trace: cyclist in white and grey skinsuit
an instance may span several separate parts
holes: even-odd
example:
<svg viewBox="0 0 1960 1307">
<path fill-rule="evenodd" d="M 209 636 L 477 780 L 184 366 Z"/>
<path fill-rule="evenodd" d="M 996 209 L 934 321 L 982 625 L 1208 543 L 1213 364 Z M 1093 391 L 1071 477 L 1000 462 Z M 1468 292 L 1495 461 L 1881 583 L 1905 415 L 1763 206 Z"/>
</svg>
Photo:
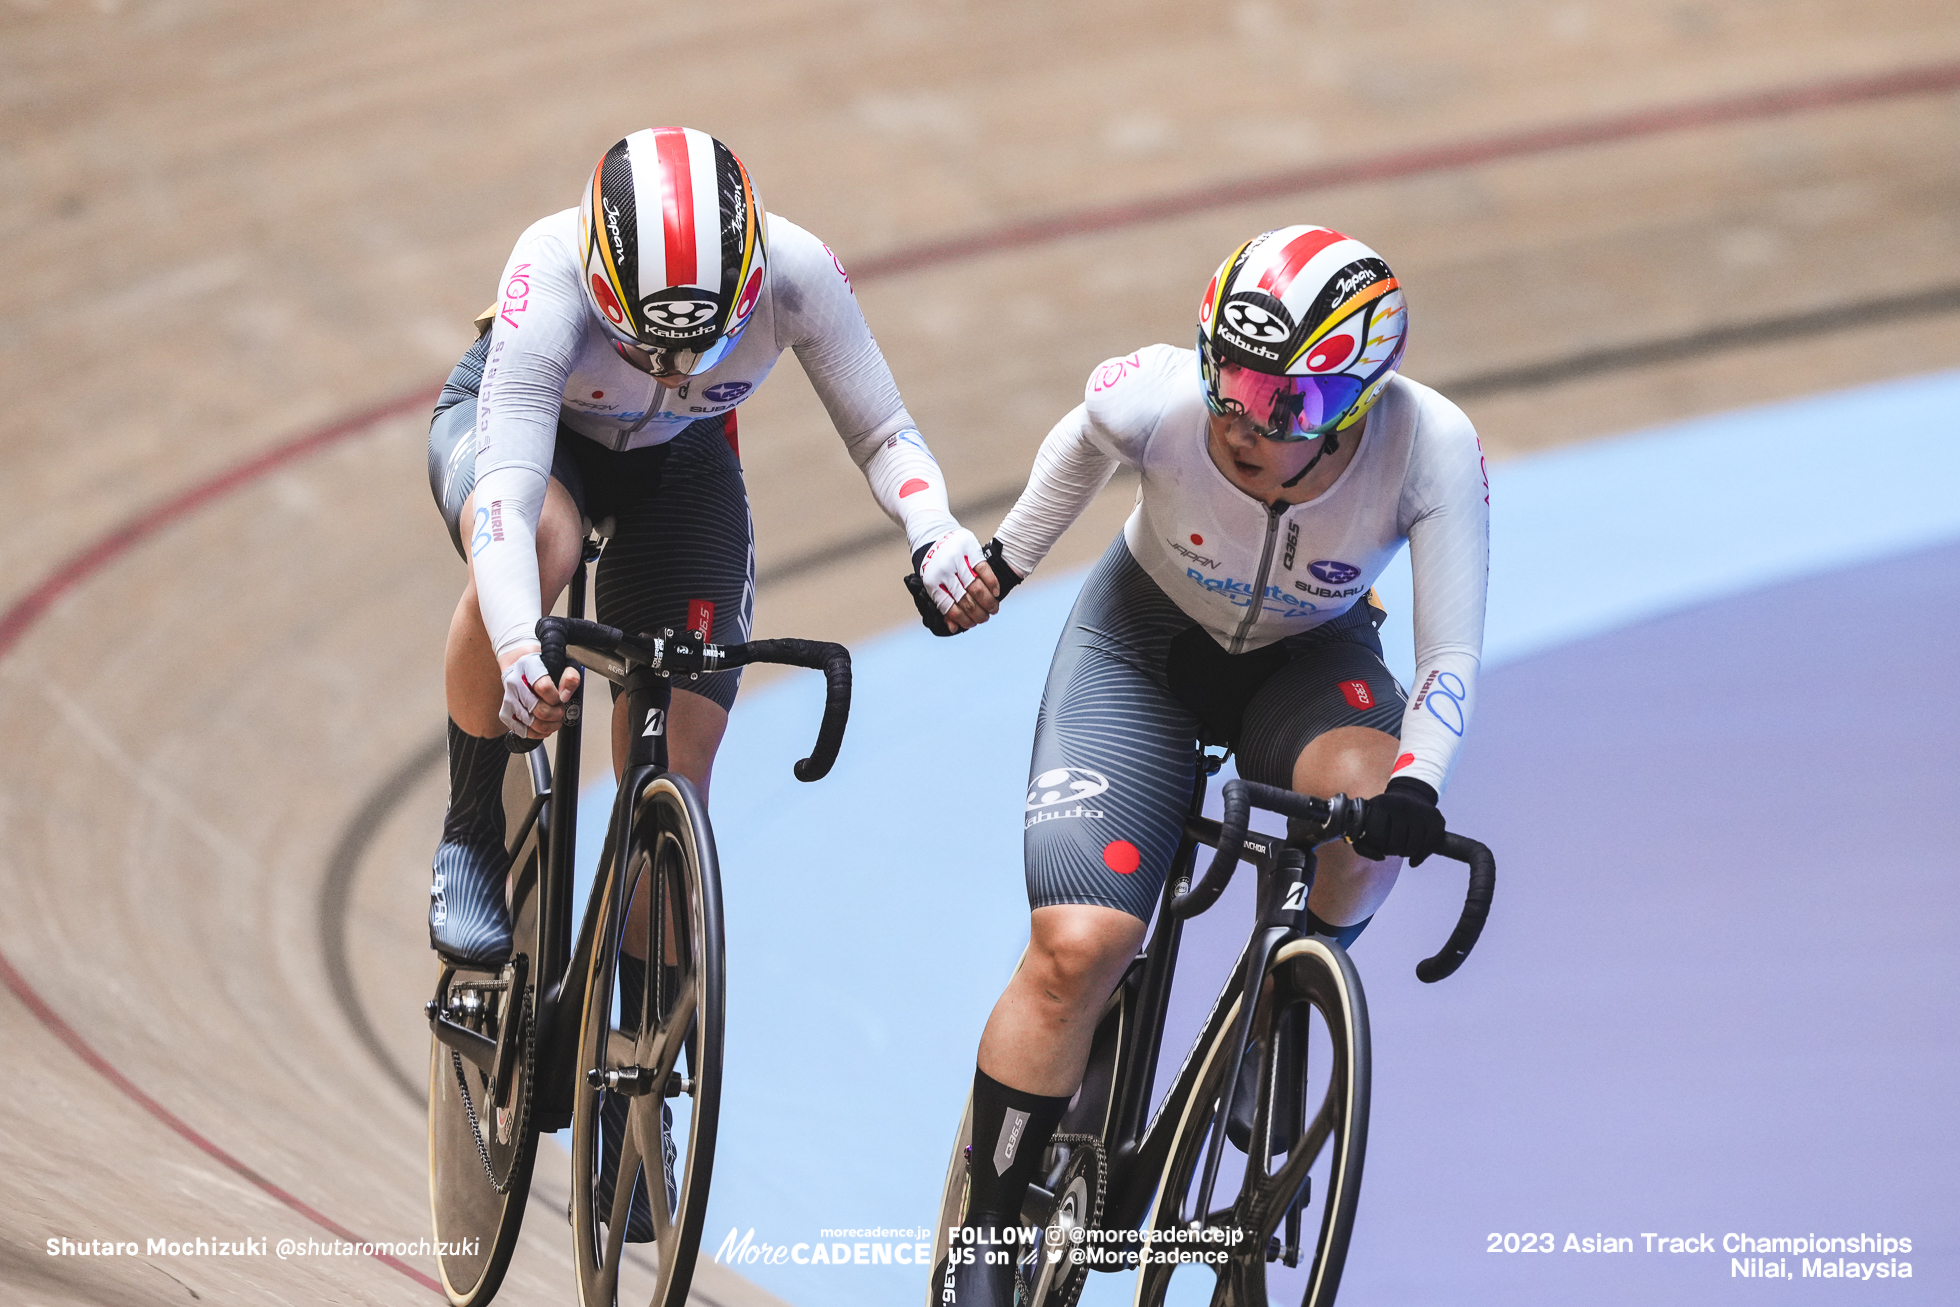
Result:
<svg viewBox="0 0 1960 1307">
<path fill-rule="evenodd" d="M 501 803 L 505 729 L 541 738 L 556 730 L 578 673 L 555 686 L 540 661 L 533 627 L 573 575 L 588 525 L 611 518 L 615 529 L 596 569 L 594 603 L 597 619 L 626 630 L 702 630 L 718 644 L 747 640 L 754 598 L 753 536 L 738 457 L 734 411 L 767 376 L 785 349 L 793 350 L 880 507 L 901 527 L 954 630 L 986 620 L 995 599 L 975 573 L 980 546 L 950 513 L 944 477 L 907 411 L 841 264 L 816 236 L 761 209 L 743 165 L 719 141 L 687 128 L 635 131 L 600 160 L 581 206 L 544 218 L 522 233 L 504 269 L 487 330 L 450 376 L 430 430 L 430 488 L 471 575 L 452 619 L 445 657 L 452 797 L 434 867 L 431 943 L 451 959 L 495 964 L 510 950 Z M 741 673 L 729 670 L 676 688 L 667 722 L 670 764 L 705 793 Z M 626 722 L 614 713 L 615 756 L 622 756 Z"/>
<path fill-rule="evenodd" d="M 1026 489 L 986 551 L 1003 595 L 1033 570 L 1121 464 L 1140 472 L 1138 506 L 1085 585 L 1061 637 L 1042 699 L 1023 822 L 1031 943 L 986 1026 L 976 1061 L 966 1224 L 978 1230 L 1018 1221 L 1024 1188 L 1083 1073 L 1098 1011 L 1140 945 L 1176 849 L 1195 780 L 1195 741 L 1233 746 L 1244 777 L 1306 793 L 1370 797 L 1368 827 L 1354 845 L 1323 846 L 1308 907 L 1312 929 L 1350 943 L 1391 889 L 1405 856 L 1420 861 L 1439 846 L 1445 826 L 1436 806 L 1472 711 L 1482 639 L 1488 564 L 1488 492 L 1479 440 L 1464 413 L 1436 392 L 1396 374 L 1407 329 L 1400 285 L 1372 249 L 1324 227 L 1290 227 L 1256 237 L 1220 265 L 1201 306 L 1198 352 L 1159 344 L 1101 364 L 1086 383 L 1085 400 L 1050 431 Z M 1416 692 L 1408 696 L 1383 665 L 1372 584 L 1406 542 L 1415 574 Z M 961 1305 L 1007 1303 L 1012 1273 L 980 1262 L 953 1268 Z"/>
</svg>

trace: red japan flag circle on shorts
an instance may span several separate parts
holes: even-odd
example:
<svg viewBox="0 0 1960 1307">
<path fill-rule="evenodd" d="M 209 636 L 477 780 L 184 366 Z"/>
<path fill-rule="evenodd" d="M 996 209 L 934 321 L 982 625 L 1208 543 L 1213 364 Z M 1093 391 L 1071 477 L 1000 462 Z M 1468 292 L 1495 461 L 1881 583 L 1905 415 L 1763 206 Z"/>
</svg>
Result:
<svg viewBox="0 0 1960 1307">
<path fill-rule="evenodd" d="M 1114 872 L 1126 875 L 1134 873 L 1140 865 L 1140 851 L 1131 843 L 1124 840 L 1118 840 L 1107 843 L 1102 854 L 1104 865 Z"/>
</svg>

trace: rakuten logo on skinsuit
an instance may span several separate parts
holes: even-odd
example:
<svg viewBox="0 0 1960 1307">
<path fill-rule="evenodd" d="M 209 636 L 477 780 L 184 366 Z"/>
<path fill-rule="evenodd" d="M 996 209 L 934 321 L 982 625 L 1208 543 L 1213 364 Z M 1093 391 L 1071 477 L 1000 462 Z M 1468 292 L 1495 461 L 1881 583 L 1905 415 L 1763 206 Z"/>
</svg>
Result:
<svg viewBox="0 0 1960 1307">
<path fill-rule="evenodd" d="M 1231 578 L 1214 578 L 1206 576 L 1195 568 L 1187 568 L 1186 577 L 1213 592 L 1221 594 L 1235 606 L 1248 607 L 1254 601 L 1251 585 Z M 1281 606 L 1279 615 L 1289 617 L 1303 617 L 1319 611 L 1318 606 L 1309 601 L 1300 599 L 1284 591 L 1276 583 L 1266 586 L 1263 597 L 1268 603 Z"/>
</svg>

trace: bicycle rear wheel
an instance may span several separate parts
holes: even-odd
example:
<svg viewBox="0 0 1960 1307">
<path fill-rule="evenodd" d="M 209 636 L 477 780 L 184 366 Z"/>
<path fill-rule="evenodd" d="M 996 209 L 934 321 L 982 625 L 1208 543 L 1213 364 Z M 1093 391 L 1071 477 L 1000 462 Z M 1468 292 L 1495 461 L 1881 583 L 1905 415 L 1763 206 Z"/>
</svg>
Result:
<svg viewBox="0 0 1960 1307">
<path fill-rule="evenodd" d="M 698 799 L 686 779 L 666 773 L 644 786 L 626 856 L 605 869 L 583 1012 L 573 1118 L 573 1226 L 580 1295 L 583 1307 L 610 1307 L 616 1300 L 621 1253 L 637 1200 L 650 1215 L 657 1275 L 651 1307 L 684 1307 L 705 1221 L 718 1119 L 724 1013 L 723 932 L 718 869 L 711 830 Z M 621 983 L 620 954 L 649 961 L 635 985 Z M 609 1116 L 620 1138 L 610 1151 L 601 1141 Z M 602 1208 L 599 1198 L 609 1188 L 612 1200 Z"/>
<path fill-rule="evenodd" d="M 509 838 L 516 846 L 510 895 L 514 928 L 512 961 L 499 971 L 446 966 L 435 1003 L 446 1017 L 486 1040 L 469 1055 L 438 1039 L 432 1039 L 428 1103 L 428 1140 L 431 1208 L 438 1245 L 456 1250 L 437 1257 L 445 1292 L 457 1307 L 482 1307 L 497 1293 L 520 1232 L 538 1140 L 530 1112 L 535 1061 L 536 988 L 538 983 L 541 804 L 537 796 L 550 788 L 542 750 L 510 759 L 504 793 Z"/>
<path fill-rule="evenodd" d="M 1235 998 L 1203 1056 L 1194 1091 L 1184 1105 L 1170 1146 L 1158 1196 L 1144 1228 L 1153 1256 L 1202 1255 L 1211 1261 L 1151 1260 L 1139 1269 L 1136 1302 L 1146 1307 L 1193 1302 L 1251 1307 L 1273 1302 L 1329 1307 L 1338 1290 L 1361 1185 L 1369 1100 L 1369 1050 L 1365 997 L 1346 951 L 1311 937 L 1283 945 L 1266 971 L 1245 1056 L 1258 1062 L 1241 1084 L 1255 1091 L 1252 1114 L 1227 1131 L 1240 1142 L 1219 1141 L 1223 1156 L 1207 1213 L 1194 1211 L 1231 1059 L 1241 1001 Z M 1318 1200 L 1317 1235 L 1308 1225 Z M 1194 1229 L 1219 1232 L 1211 1238 L 1194 1237 Z"/>
</svg>

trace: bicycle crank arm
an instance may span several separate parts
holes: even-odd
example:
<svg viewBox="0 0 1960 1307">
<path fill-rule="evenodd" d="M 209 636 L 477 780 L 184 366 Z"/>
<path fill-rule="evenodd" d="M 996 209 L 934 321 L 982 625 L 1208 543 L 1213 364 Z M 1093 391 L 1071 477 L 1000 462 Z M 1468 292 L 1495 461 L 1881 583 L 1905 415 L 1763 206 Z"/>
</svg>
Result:
<svg viewBox="0 0 1960 1307">
<path fill-rule="evenodd" d="M 494 1076 L 497 1062 L 497 1042 L 454 1022 L 437 1010 L 433 1000 L 427 1005 L 433 1034 L 438 1041 L 454 1050 L 488 1076 Z"/>
</svg>

